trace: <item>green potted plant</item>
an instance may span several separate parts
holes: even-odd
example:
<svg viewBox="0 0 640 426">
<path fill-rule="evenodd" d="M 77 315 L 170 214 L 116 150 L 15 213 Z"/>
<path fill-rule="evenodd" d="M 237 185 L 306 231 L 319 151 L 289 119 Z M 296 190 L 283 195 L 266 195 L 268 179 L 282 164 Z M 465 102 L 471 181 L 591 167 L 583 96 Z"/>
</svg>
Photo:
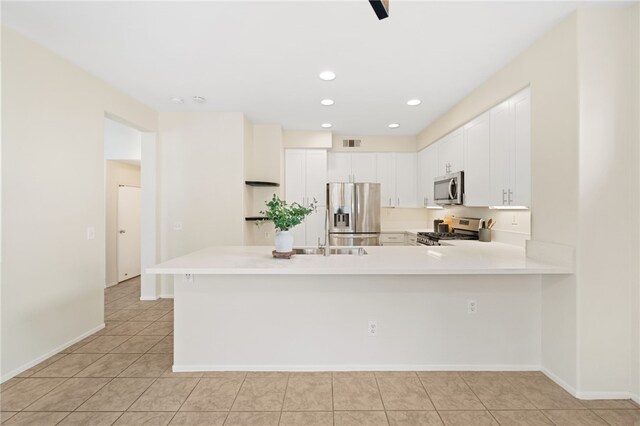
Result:
<svg viewBox="0 0 640 426">
<path fill-rule="evenodd" d="M 266 202 L 267 209 L 259 213 L 265 216 L 265 220 L 273 221 L 275 227 L 278 232 L 275 237 L 276 252 L 285 253 L 291 252 L 293 247 L 293 236 L 290 231 L 294 227 L 300 224 L 307 216 L 316 211 L 317 203 L 316 198 L 307 208 L 294 201 L 289 206 L 285 200 L 281 200 L 278 196 L 274 194 L 271 200 Z M 262 221 L 260 221 L 256 224 L 260 225 Z"/>
</svg>

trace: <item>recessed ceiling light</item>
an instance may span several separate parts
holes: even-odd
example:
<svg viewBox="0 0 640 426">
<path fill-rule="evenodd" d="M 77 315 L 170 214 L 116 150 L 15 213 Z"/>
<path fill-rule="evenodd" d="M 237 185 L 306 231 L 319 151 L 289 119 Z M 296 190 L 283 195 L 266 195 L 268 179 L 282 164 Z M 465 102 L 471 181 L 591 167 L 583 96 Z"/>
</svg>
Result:
<svg viewBox="0 0 640 426">
<path fill-rule="evenodd" d="M 321 127 L 324 128 L 331 128 L 332 126 L 332 124 L 330 123 L 325 123 L 321 124 Z"/>
<path fill-rule="evenodd" d="M 407 105 L 412 106 L 416 106 L 421 104 L 421 100 L 417 99 L 412 99 L 407 101 Z"/>
<path fill-rule="evenodd" d="M 392 123 L 388 125 L 388 127 L 394 129 L 399 127 L 401 126 L 397 123 Z"/>
<path fill-rule="evenodd" d="M 325 106 L 330 106 L 334 104 L 334 101 L 331 99 L 324 99 L 320 101 L 321 104 Z"/>
<path fill-rule="evenodd" d="M 320 79 L 324 80 L 325 81 L 330 81 L 335 79 L 336 77 L 335 73 L 331 71 L 324 71 L 319 74 Z"/>
<path fill-rule="evenodd" d="M 182 104 L 184 103 L 184 99 L 180 97 L 175 97 L 171 98 L 171 101 L 178 104 Z"/>
<path fill-rule="evenodd" d="M 207 99 L 201 96 L 193 96 L 193 101 L 197 103 L 205 103 Z"/>
</svg>

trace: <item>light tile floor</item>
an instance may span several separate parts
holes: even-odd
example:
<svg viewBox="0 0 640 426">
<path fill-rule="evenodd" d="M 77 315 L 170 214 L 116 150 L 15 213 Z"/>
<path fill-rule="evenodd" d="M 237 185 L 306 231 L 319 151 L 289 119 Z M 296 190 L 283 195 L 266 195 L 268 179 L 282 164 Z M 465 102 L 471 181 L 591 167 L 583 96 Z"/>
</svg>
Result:
<svg viewBox="0 0 640 426">
<path fill-rule="evenodd" d="M 0 401 L 2 425 L 180 425 L 339 426 L 416 425 L 578 425 L 610 425 L 615 426 L 640 425 L 640 408 L 629 400 L 607 401 L 578 401 L 539 372 L 409 372 L 261 373 L 257 372 L 201 373 L 175 373 L 171 371 L 173 347 L 173 300 L 141 302 L 139 298 L 139 279 L 133 279 L 105 290 L 105 308 L 106 328 L 1 385 Z"/>
</svg>

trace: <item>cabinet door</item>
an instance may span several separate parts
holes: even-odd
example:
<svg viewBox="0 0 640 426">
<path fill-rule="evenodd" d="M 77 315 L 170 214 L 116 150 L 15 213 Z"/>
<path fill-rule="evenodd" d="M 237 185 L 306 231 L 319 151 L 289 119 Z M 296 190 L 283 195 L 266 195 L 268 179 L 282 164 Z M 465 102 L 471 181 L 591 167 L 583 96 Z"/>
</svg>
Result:
<svg viewBox="0 0 640 426">
<path fill-rule="evenodd" d="M 305 245 L 310 246 L 317 246 L 318 237 L 323 244 L 324 240 L 325 218 L 325 207 L 318 207 L 317 211 L 306 217 L 304 222 L 306 238 L 305 239 Z"/>
<path fill-rule="evenodd" d="M 350 182 L 352 173 L 351 168 L 351 153 L 334 153 L 332 152 L 327 154 L 327 182 Z"/>
<path fill-rule="evenodd" d="M 425 171 L 426 187 L 427 207 L 439 207 L 434 200 L 434 181 L 438 174 L 438 150 L 436 145 L 433 144 L 425 148 L 425 155 L 426 173 Z"/>
<path fill-rule="evenodd" d="M 490 127 L 491 120 L 490 111 L 478 117 L 464 126 L 463 130 L 464 134 L 464 149 L 465 161 L 464 174 L 464 205 L 482 207 L 491 205 L 491 125 Z"/>
<path fill-rule="evenodd" d="M 522 206 L 530 206 L 531 182 L 531 156 L 530 152 L 531 146 L 531 120 L 530 91 L 528 88 L 512 97 L 512 105 L 514 121 L 514 139 L 512 160 L 513 164 L 511 175 L 512 179 L 510 187 L 513 193 L 511 200 L 511 205 Z"/>
<path fill-rule="evenodd" d="M 315 199 L 319 205 L 326 206 L 326 201 L 327 166 L 327 155 L 326 150 L 320 149 L 310 149 L 306 151 L 306 206 Z"/>
<path fill-rule="evenodd" d="M 418 152 L 417 157 L 417 204 L 422 207 L 427 207 L 427 198 L 428 184 L 427 171 L 428 161 L 427 152 L 426 148 Z"/>
<path fill-rule="evenodd" d="M 416 186 L 417 180 L 416 169 L 416 165 L 417 158 L 415 153 L 396 153 L 396 206 L 401 207 L 416 207 Z"/>
<path fill-rule="evenodd" d="M 463 142 L 463 129 L 459 128 L 437 142 L 438 148 L 439 176 L 460 171 L 464 169 Z"/>
<path fill-rule="evenodd" d="M 381 184 L 381 207 L 394 207 L 396 202 L 396 172 L 395 153 L 376 153 L 376 181 Z"/>
<path fill-rule="evenodd" d="M 287 149 L 285 152 L 285 200 L 290 204 L 294 202 L 301 204 L 305 204 L 306 192 L 305 184 L 306 180 L 306 150 L 300 149 Z"/>
<path fill-rule="evenodd" d="M 491 205 L 500 206 L 508 204 L 507 198 L 510 181 L 510 157 L 511 147 L 514 135 L 513 116 L 509 101 L 508 100 L 500 104 L 490 110 L 491 120 Z"/>
<path fill-rule="evenodd" d="M 351 153 L 351 172 L 355 182 L 376 182 L 376 153 Z"/>
</svg>

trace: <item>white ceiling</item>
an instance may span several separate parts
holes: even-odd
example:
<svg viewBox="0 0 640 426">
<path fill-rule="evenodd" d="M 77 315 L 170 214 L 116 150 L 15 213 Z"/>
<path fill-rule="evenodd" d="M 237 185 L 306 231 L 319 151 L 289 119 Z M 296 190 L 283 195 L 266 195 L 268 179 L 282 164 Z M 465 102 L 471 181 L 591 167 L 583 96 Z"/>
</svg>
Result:
<svg viewBox="0 0 640 426">
<path fill-rule="evenodd" d="M 577 3 L 557 2 L 416 2 L 391 0 L 390 18 L 379 22 L 367 0 L 354 1 L 254 2 L 2 2 L 2 22 L 159 111 L 244 111 L 254 123 L 279 123 L 286 129 L 321 130 L 320 123 L 331 122 L 335 133 L 357 135 L 416 134 L 442 114 L 576 8 Z M 326 69 L 334 70 L 338 77 L 332 82 L 321 81 L 317 74 Z M 205 96 L 208 102 L 201 106 L 190 101 L 193 95 Z M 406 100 L 419 97 L 423 102 L 419 107 L 407 107 Z M 319 103 L 322 98 L 334 98 L 335 105 L 327 108 Z M 185 97 L 185 103 L 179 106 L 169 100 L 175 96 Z M 400 128 L 393 130 L 386 126 L 392 122 L 400 123 Z"/>
</svg>

